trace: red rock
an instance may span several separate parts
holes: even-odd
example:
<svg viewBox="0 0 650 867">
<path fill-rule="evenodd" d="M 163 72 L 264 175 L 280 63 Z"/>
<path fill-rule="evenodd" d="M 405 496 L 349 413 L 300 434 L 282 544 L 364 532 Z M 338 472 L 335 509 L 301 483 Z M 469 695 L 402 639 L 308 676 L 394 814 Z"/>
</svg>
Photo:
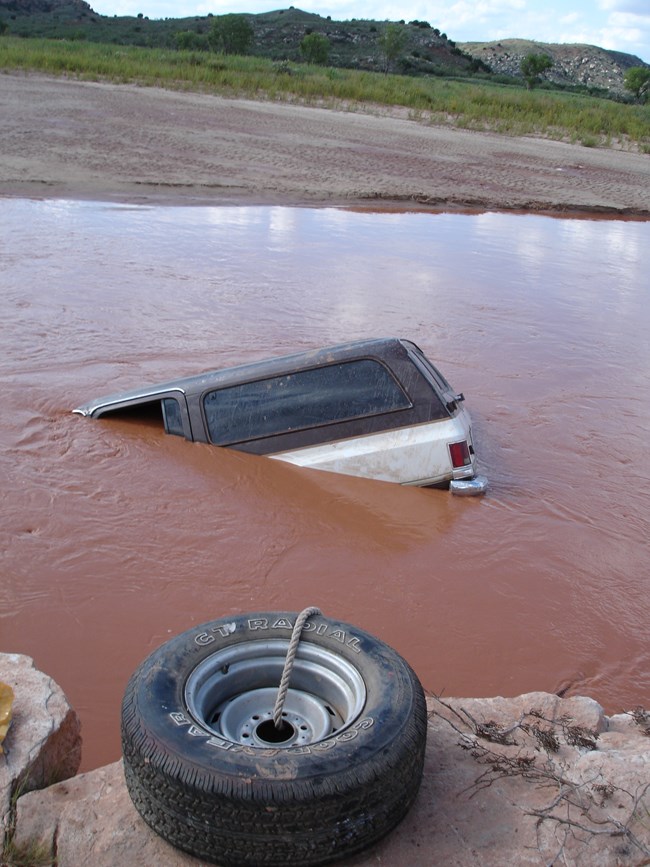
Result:
<svg viewBox="0 0 650 867">
<path fill-rule="evenodd" d="M 642 819 L 650 805 L 647 791 L 635 814 L 634 793 L 640 794 L 650 779 L 650 740 L 627 714 L 608 719 L 592 698 L 561 698 L 540 692 L 512 698 L 429 700 L 430 719 L 424 777 L 418 799 L 408 816 L 385 840 L 364 853 L 340 863 L 355 867 L 433 867 L 501 867 L 505 864 L 540 865 L 562 858 L 576 867 L 632 867 L 644 861 L 643 847 L 650 847 L 650 828 Z M 205 863 L 175 850 L 148 828 L 130 803 L 119 762 L 19 798 L 15 842 L 21 846 L 37 840 L 50 847 L 56 844 L 57 866 L 130 867 L 153 864 L 163 867 L 188 867 Z M 545 749 L 533 731 L 552 727 L 559 743 L 555 751 Z M 532 765 L 518 767 L 518 759 L 533 758 Z M 578 731 L 585 742 L 570 743 Z M 575 806 L 561 796 L 564 790 Z M 557 798 L 558 809 L 550 809 Z"/>
<path fill-rule="evenodd" d="M 3 820 L 0 829 L 0 844 L 4 845 L 4 834 L 13 821 L 13 805 L 17 793 L 45 787 L 54 782 L 73 776 L 78 770 L 81 757 L 81 740 L 79 719 L 70 706 L 61 688 L 49 677 L 36 669 L 30 657 L 18 654 L 0 654 L 0 680 L 13 688 L 14 696 L 12 721 L 3 744 L 4 754 L 0 759 L 0 809 Z"/>
<path fill-rule="evenodd" d="M 608 719 L 593 699 L 533 693 L 512 698 L 428 700 L 429 726 L 424 775 L 418 799 L 405 820 L 381 843 L 345 862 L 350 867 L 432 867 L 501 867 L 505 864 L 536 865 L 567 862 L 577 867 L 632 867 L 647 861 L 650 850 L 650 741 L 642 714 L 621 714 Z M 16 690 L 15 719 L 5 741 L 7 761 L 0 761 L 0 789 L 4 825 L 15 851 L 49 852 L 58 867 L 138 867 L 155 864 L 161 867 L 188 867 L 205 863 L 171 847 L 145 824 L 132 804 L 125 786 L 121 762 L 75 777 L 80 755 L 79 722 L 56 684 L 35 670 L 31 659 L 16 655 L 0 655 L 0 678 Z M 24 779 L 25 791 L 13 806 L 16 784 Z M 64 780 L 39 791 L 28 791 L 58 778 Z"/>
</svg>

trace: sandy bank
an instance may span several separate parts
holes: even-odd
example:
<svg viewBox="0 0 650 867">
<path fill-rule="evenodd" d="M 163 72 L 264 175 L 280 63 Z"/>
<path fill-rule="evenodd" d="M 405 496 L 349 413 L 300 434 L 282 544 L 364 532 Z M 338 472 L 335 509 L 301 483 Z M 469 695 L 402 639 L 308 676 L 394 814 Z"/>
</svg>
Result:
<svg viewBox="0 0 650 867">
<path fill-rule="evenodd" d="M 531 138 L 522 139 L 422 125 L 403 117 L 374 115 L 234 99 L 126 85 L 89 83 L 44 77 L 0 74 L 0 108 L 3 120 L 0 130 L 0 195 L 192 202 L 311 205 L 357 205 L 569 212 L 594 212 L 650 217 L 650 159 L 647 155 L 597 149 Z"/>
</svg>

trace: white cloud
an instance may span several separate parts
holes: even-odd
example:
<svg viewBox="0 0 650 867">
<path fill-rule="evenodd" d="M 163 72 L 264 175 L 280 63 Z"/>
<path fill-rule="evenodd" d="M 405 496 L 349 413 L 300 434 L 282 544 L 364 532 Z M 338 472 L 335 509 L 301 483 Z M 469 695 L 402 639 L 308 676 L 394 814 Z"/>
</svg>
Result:
<svg viewBox="0 0 650 867">
<path fill-rule="evenodd" d="M 606 25 L 603 29 L 601 45 L 606 48 L 622 51 L 636 55 L 646 61 L 650 61 L 650 9 L 644 8 L 644 14 L 640 15 L 630 11 L 624 11 L 620 8 L 626 5 L 633 5 L 633 3 L 626 3 L 619 1 L 617 11 L 613 11 L 608 15 Z"/>
<path fill-rule="evenodd" d="M 612 50 L 619 51 L 623 50 L 627 53 L 639 56 L 642 60 L 644 55 L 648 56 L 647 51 L 647 38 L 640 29 L 631 27 L 608 27 L 602 34 L 599 45 L 605 48 Z M 621 46 L 626 46 L 622 50 Z"/>
</svg>

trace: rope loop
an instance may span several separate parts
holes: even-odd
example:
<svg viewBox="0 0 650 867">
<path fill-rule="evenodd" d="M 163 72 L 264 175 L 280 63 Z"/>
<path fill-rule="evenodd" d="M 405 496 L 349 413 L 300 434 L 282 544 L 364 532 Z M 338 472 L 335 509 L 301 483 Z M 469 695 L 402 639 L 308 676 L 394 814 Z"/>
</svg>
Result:
<svg viewBox="0 0 650 867">
<path fill-rule="evenodd" d="M 273 715 L 273 719 L 276 729 L 282 728 L 282 713 L 288 689 L 295 658 L 300 640 L 303 627 L 309 617 L 322 613 L 320 609 L 316 607 L 306 607 L 298 616 L 295 623 L 289 645 L 276 700 Z"/>
</svg>

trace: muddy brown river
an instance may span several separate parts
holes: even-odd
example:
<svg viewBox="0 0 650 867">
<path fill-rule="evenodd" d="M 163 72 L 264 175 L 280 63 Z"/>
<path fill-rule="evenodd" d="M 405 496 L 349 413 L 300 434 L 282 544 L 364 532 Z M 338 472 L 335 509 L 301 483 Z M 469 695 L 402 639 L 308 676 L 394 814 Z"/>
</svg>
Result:
<svg viewBox="0 0 650 867">
<path fill-rule="evenodd" d="M 119 704 L 128 675 L 155 646 L 191 626 L 232 612 L 303 608 L 312 605 L 379 635 L 408 658 L 428 690 L 449 695 L 514 695 L 532 690 L 591 695 L 612 712 L 650 703 L 650 595 L 648 591 L 650 374 L 649 222 L 563 219 L 509 214 L 370 213 L 332 209 L 172 207 L 0 199 L 1 369 L 3 409 L 0 419 L 2 570 L 0 580 L 0 649 L 28 654 L 61 684 L 84 724 L 84 770 L 119 758 Z M 391 335 L 414 339 L 467 398 L 480 465 L 492 485 L 486 498 L 475 499 L 318 472 L 171 437 L 145 422 L 83 419 L 70 411 L 92 397 L 215 368 L 358 338 Z"/>
</svg>

